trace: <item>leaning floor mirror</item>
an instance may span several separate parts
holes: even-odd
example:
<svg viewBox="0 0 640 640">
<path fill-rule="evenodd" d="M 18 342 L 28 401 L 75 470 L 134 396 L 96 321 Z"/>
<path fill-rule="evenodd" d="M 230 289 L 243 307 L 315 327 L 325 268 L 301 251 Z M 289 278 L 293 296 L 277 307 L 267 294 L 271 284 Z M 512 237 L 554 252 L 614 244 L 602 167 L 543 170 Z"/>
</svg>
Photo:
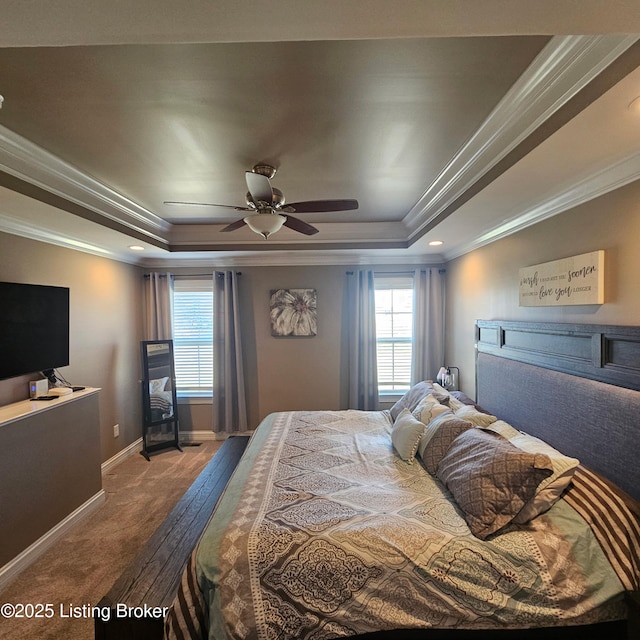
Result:
<svg viewBox="0 0 640 640">
<path fill-rule="evenodd" d="M 182 451 L 179 441 L 178 408 L 176 391 L 173 340 L 168 340 L 141 341 L 142 369 L 143 447 L 141 454 L 149 461 L 151 454 L 166 448 L 176 448 Z"/>
</svg>

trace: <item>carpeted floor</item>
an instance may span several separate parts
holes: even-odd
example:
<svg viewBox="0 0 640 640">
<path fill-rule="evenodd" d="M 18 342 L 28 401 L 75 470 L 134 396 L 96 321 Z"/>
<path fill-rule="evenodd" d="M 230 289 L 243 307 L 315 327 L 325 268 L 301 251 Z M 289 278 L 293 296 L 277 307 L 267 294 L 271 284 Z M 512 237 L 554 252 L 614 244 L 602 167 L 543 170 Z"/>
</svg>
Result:
<svg viewBox="0 0 640 640">
<path fill-rule="evenodd" d="M 207 441 L 198 446 L 185 446 L 183 452 L 169 450 L 153 456 L 150 463 L 136 453 L 111 470 L 102 478 L 107 500 L 98 510 L 78 524 L 26 570 L 0 594 L 0 604 L 53 605 L 40 611 L 45 617 L 20 619 L 0 617 L 0 637 L 4 640 L 21 640 L 28 638 L 43 640 L 91 640 L 94 636 L 92 619 L 83 615 L 84 610 L 96 605 L 172 509 L 221 445 L 220 441 Z M 81 617 L 68 617 L 70 612 L 79 611 Z"/>
</svg>

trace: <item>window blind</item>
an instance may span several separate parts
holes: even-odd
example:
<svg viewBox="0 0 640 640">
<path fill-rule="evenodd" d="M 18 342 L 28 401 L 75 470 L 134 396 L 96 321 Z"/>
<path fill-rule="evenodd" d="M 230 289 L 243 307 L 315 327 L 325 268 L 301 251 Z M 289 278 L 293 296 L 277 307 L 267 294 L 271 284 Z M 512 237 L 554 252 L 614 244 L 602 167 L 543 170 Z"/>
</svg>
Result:
<svg viewBox="0 0 640 640">
<path fill-rule="evenodd" d="M 414 296 L 412 275 L 380 276 L 374 275 L 375 295 L 378 383 L 380 393 L 404 392 L 410 388 L 413 344 L 413 304 Z"/>
<path fill-rule="evenodd" d="M 176 389 L 180 395 L 211 395 L 213 386 L 213 279 L 176 279 L 174 284 L 173 325 L 174 353 L 176 373 Z"/>
</svg>

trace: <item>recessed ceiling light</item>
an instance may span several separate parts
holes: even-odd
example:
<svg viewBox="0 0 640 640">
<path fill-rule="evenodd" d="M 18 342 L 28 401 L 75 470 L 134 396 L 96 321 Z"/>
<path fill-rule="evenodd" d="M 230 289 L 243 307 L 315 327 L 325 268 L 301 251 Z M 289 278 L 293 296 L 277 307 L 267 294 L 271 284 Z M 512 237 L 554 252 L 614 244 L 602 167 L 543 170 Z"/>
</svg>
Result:
<svg viewBox="0 0 640 640">
<path fill-rule="evenodd" d="M 439 240 L 433 240 L 435 241 L 430 241 L 429 244 L 431 246 L 440 246 L 444 244 L 443 241 Z"/>
<path fill-rule="evenodd" d="M 144 247 L 140 245 L 130 245 L 129 248 L 130 249 L 134 251 L 144 251 Z"/>
</svg>

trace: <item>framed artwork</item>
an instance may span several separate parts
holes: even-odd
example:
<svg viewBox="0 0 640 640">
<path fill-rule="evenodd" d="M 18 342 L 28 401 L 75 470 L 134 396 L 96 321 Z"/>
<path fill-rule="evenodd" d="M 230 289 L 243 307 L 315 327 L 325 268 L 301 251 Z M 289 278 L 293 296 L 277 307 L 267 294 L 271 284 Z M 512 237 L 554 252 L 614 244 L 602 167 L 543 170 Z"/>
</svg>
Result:
<svg viewBox="0 0 640 640">
<path fill-rule="evenodd" d="M 317 336 L 317 293 L 315 289 L 304 289 L 279 289 L 271 291 L 270 300 L 270 312 L 271 332 L 273 336 Z"/>
<path fill-rule="evenodd" d="M 600 305 L 604 303 L 604 249 L 588 253 L 523 268 L 519 272 L 519 305 L 531 307 L 577 305 Z"/>
</svg>

